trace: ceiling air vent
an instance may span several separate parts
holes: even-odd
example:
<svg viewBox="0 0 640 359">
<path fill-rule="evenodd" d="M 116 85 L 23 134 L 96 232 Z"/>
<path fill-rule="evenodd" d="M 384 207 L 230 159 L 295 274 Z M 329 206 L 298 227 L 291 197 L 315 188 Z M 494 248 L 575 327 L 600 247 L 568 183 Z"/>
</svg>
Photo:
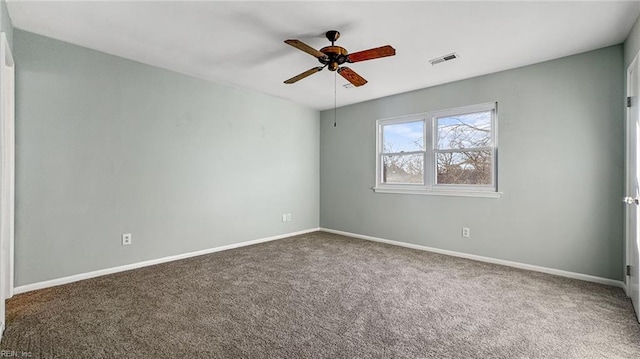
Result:
<svg viewBox="0 0 640 359">
<path fill-rule="evenodd" d="M 459 55 L 456 53 L 451 53 L 428 61 L 433 65 L 434 65 L 447 61 L 453 60 L 459 58 Z"/>
</svg>

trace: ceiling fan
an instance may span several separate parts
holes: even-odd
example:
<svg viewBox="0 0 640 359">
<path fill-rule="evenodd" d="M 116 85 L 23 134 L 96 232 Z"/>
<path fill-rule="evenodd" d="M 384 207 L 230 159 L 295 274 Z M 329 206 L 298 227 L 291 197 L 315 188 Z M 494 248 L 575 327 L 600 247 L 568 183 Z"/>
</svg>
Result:
<svg viewBox="0 0 640 359">
<path fill-rule="evenodd" d="M 345 48 L 334 45 L 335 41 L 340 37 L 340 33 L 335 30 L 331 30 L 325 33 L 327 38 L 331 43 L 331 46 L 327 46 L 317 50 L 304 43 L 299 40 L 291 39 L 284 41 L 286 43 L 317 58 L 322 65 L 315 67 L 284 81 L 285 84 L 292 84 L 320 71 L 328 66 L 330 71 L 335 71 L 352 84 L 357 87 L 364 85 L 368 82 L 349 67 L 343 66 L 339 66 L 345 63 L 352 63 L 396 55 L 395 49 L 389 45 L 353 53 L 349 54 Z"/>
</svg>

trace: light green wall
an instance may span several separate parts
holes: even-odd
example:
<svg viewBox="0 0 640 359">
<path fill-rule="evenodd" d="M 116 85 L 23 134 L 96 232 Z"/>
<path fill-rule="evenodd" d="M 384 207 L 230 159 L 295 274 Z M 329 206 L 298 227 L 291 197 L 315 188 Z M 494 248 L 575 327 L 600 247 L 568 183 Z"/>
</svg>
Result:
<svg viewBox="0 0 640 359">
<path fill-rule="evenodd" d="M 625 60 L 624 65 L 624 70 L 626 70 L 633 60 L 636 55 L 640 50 L 640 16 L 636 21 L 624 43 L 624 56 Z"/>
<path fill-rule="evenodd" d="M 10 17 L 7 9 L 6 0 L 0 0 L 0 31 L 6 33 L 8 42 L 9 42 L 11 49 L 13 42 L 13 29 Z"/>
<path fill-rule="evenodd" d="M 116 266 L 318 227 L 319 195 L 319 113 L 281 99 L 218 85 L 22 31 L 16 29 L 14 56 L 17 62 L 16 125 L 17 129 L 16 208 L 16 285 L 22 285 Z M 127 232 L 133 233 L 133 244 L 124 248 L 120 243 L 120 235 Z M 291 212 L 294 220 L 283 223 L 280 215 Z"/>
<path fill-rule="evenodd" d="M 618 280 L 622 279 L 623 247 L 623 208 L 620 200 L 623 190 L 623 126 L 624 114 L 620 99 L 623 95 L 623 47 L 618 45 L 574 56 L 353 105 L 338 109 L 338 127 L 333 128 L 333 111 L 321 112 L 320 171 L 320 227 L 580 273 Z M 499 190 L 505 194 L 499 199 L 383 194 L 373 192 L 375 161 L 375 121 L 379 119 L 493 101 L 499 102 Z M 461 239 L 461 226 L 471 227 L 471 239 Z"/>
</svg>

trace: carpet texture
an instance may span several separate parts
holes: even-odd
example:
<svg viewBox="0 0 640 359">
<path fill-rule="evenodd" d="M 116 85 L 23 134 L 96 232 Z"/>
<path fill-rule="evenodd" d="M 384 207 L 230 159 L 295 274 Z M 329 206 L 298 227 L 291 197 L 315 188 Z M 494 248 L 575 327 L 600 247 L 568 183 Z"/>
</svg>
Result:
<svg viewBox="0 0 640 359">
<path fill-rule="evenodd" d="M 602 285 L 319 232 L 308 234 L 115 274 L 19 295 L 8 301 L 8 321 L 1 349 L 17 355 L 27 353 L 35 358 L 640 358 L 640 330 L 630 302 L 621 289 Z"/>
</svg>

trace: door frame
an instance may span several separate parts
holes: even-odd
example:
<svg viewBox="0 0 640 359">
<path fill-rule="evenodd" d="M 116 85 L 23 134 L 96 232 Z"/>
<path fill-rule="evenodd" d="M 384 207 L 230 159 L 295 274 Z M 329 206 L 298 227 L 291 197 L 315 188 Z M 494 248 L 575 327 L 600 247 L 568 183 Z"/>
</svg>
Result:
<svg viewBox="0 0 640 359">
<path fill-rule="evenodd" d="M 625 265 L 623 266 L 624 288 L 626 295 L 630 297 L 631 296 L 630 289 L 630 276 L 627 275 L 626 270 L 627 266 L 636 264 L 632 263 L 631 253 L 632 249 L 633 241 L 630 237 L 629 206 L 625 204 L 624 208 L 625 252 Z M 635 135 L 630 128 L 630 112 L 633 107 L 625 106 L 625 121 L 624 126 L 625 136 L 624 140 L 625 142 L 625 182 L 623 197 L 629 195 L 630 185 L 629 179 L 630 165 L 630 156 L 631 152 L 630 143 L 631 136 Z M 630 96 L 631 85 L 629 80 L 632 69 L 636 66 L 636 72 L 640 70 L 637 66 L 639 59 L 640 52 L 635 55 L 635 57 L 627 68 L 625 74 L 626 87 L 625 100 Z M 636 146 L 640 145 L 636 139 Z M 634 76 L 640 76 L 637 72 Z M 636 223 L 638 226 L 640 223 Z"/>
<path fill-rule="evenodd" d="M 0 176 L 0 188 L 3 200 L 0 206 L 0 221 L 3 225 L 0 231 L 0 251 L 3 255 L 0 259 L 0 278 L 2 282 L 0 289 L 0 300 L 2 300 L 2 314 L 1 322 L 3 331 L 5 322 L 4 313 L 4 300 L 13 296 L 14 282 L 14 236 L 15 214 L 15 64 L 6 35 L 3 31 L 0 35 L 0 123 L 1 147 L 0 164 L 2 168 Z"/>
</svg>

